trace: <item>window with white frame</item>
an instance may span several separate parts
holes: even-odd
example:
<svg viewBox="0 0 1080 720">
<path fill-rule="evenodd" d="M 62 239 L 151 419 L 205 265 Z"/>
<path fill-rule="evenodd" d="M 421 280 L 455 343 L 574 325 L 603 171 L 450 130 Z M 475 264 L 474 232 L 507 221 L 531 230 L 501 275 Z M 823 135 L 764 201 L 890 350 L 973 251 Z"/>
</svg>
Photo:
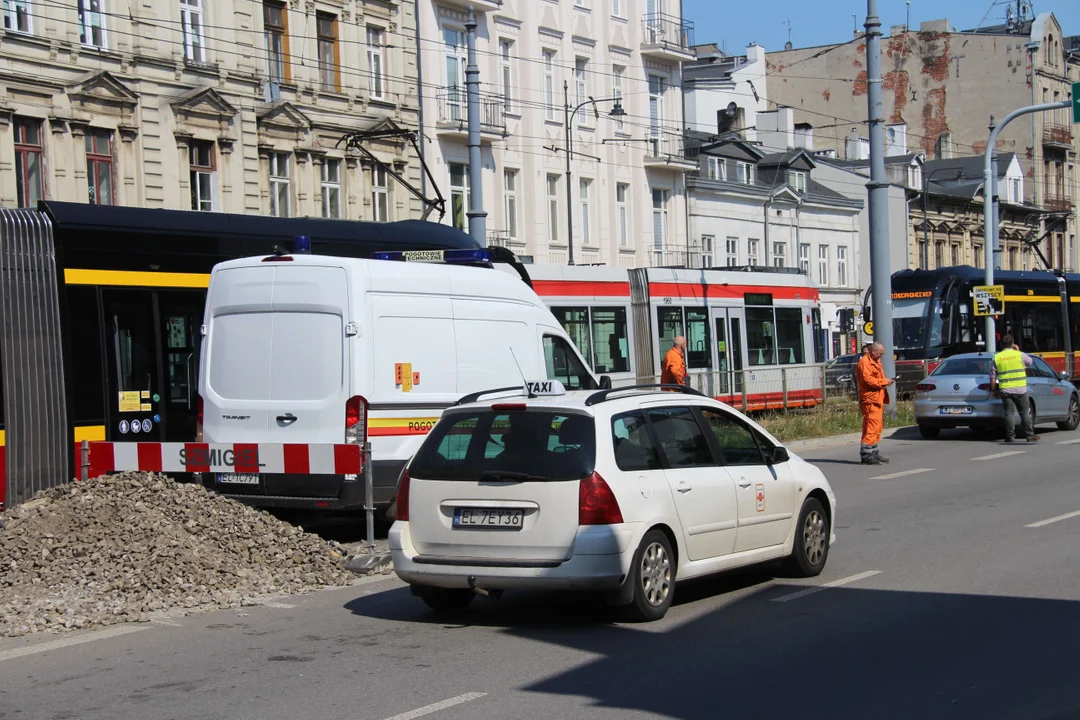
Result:
<svg viewBox="0 0 1080 720">
<path fill-rule="evenodd" d="M 30 8 L 31 0 L 3 0 L 4 26 L 4 30 L 26 33 L 31 33 L 32 29 Z"/>
<path fill-rule="evenodd" d="M 818 282 L 819 286 L 827 287 L 829 284 L 829 249 L 827 245 L 818 245 Z"/>
<path fill-rule="evenodd" d="M 106 48 L 104 12 L 104 0 L 79 0 L 78 11 L 80 30 L 80 40 L 82 44 L 103 49 Z"/>
<path fill-rule="evenodd" d="M 799 245 L 798 253 L 799 261 L 799 268 L 801 272 L 809 276 L 810 250 L 810 244 L 803 243 Z"/>
<path fill-rule="evenodd" d="M 748 185 L 752 185 L 755 183 L 754 176 L 755 166 L 751 163 L 739 161 L 737 163 L 738 183 Z"/>
<path fill-rule="evenodd" d="M 559 175 L 548 173 L 546 179 L 546 191 L 548 207 L 548 216 L 547 220 L 548 228 L 548 238 L 550 243 L 557 243 L 559 240 L 558 228 L 559 224 L 559 214 L 558 203 Z"/>
<path fill-rule="evenodd" d="M 590 0 L 574 0 L 575 7 L 586 9 L 589 9 L 591 6 Z"/>
<path fill-rule="evenodd" d="M 648 75 L 649 99 L 649 137 L 652 156 L 660 156 L 660 146 L 664 123 L 664 104 L 665 80 L 662 76 L 654 75 Z"/>
<path fill-rule="evenodd" d="M 470 203 L 470 190 L 468 170 L 468 165 L 463 163 L 449 163 L 450 179 L 451 208 L 452 222 L 454 227 L 460 230 L 465 230 L 467 219 L 466 213 Z"/>
<path fill-rule="evenodd" d="M 388 178 L 388 174 L 385 168 L 381 167 L 372 167 L 372 196 L 373 216 L 374 222 L 390 222 L 390 217 L 389 185 Z"/>
<path fill-rule="evenodd" d="M 629 238 L 629 214 L 628 205 L 630 185 L 625 183 L 618 183 L 616 187 L 617 213 L 617 228 L 620 247 L 627 247 L 630 245 Z"/>
<path fill-rule="evenodd" d="M 747 264 L 750 266 L 759 266 L 759 240 L 751 238 L 747 240 Z"/>
<path fill-rule="evenodd" d="M 725 241 L 725 247 L 726 265 L 730 267 L 738 265 L 738 237 L 728 236 Z"/>
<path fill-rule="evenodd" d="M 621 106 L 623 101 L 626 67 L 619 65 L 612 65 L 612 97 L 617 105 Z M 624 121 L 622 117 L 615 118 L 616 127 L 619 131 L 624 129 Z"/>
<path fill-rule="evenodd" d="M 668 203 L 669 191 L 665 189 L 653 188 L 652 193 L 653 219 L 653 232 L 654 248 L 656 252 L 659 264 L 663 263 L 663 252 L 666 246 L 668 223 Z"/>
<path fill-rule="evenodd" d="M 513 112 L 513 41 L 506 39 L 499 39 L 500 57 L 500 89 L 502 97 L 503 107 L 504 112 L 509 113 Z"/>
<path fill-rule="evenodd" d="M 189 149 L 189 163 L 191 198 L 191 209 L 198 211 L 215 211 L 216 173 L 215 142 L 203 140 L 192 140 Z"/>
<path fill-rule="evenodd" d="M 726 164 L 723 158 L 711 157 L 707 157 L 708 178 L 714 180 L 726 180 Z"/>
<path fill-rule="evenodd" d="M 518 171 L 514 169 L 504 169 L 503 177 L 504 215 L 505 230 L 509 238 L 514 239 L 518 238 L 518 212 L 517 185 Z"/>
<path fill-rule="evenodd" d="M 387 72 L 384 53 L 385 41 L 385 34 L 382 28 L 367 26 L 367 54 L 369 78 L 369 94 L 374 99 L 384 99 L 386 94 Z"/>
<path fill-rule="evenodd" d="M 545 120 L 552 121 L 556 119 L 554 64 L 556 54 L 554 50 L 545 49 L 542 53 L 542 80 L 545 108 Z"/>
<path fill-rule="evenodd" d="M 786 259 L 786 243 L 782 242 L 773 242 L 772 250 L 773 254 L 773 266 L 779 268 L 785 267 Z"/>
<path fill-rule="evenodd" d="M 192 62 L 201 63 L 205 61 L 202 22 L 203 13 L 201 0 L 180 0 L 181 20 L 185 59 Z"/>
<path fill-rule="evenodd" d="M 625 17 L 625 4 L 626 0 L 611 0 L 611 13 L 614 17 L 623 18 Z"/>
<path fill-rule="evenodd" d="M 443 31 L 445 51 L 445 79 L 447 110 L 445 119 L 452 121 L 463 121 L 466 117 L 465 73 L 467 61 L 465 33 L 457 29 L 444 27 Z"/>
<path fill-rule="evenodd" d="M 576 105 L 579 106 L 586 102 L 589 94 L 587 82 L 587 74 L 588 58 L 578 57 L 575 61 L 575 75 Z M 591 125 L 589 120 L 592 116 L 591 108 L 582 108 L 578 115 L 578 120 L 579 126 L 585 127 Z"/>
<path fill-rule="evenodd" d="M 1020 178 L 1009 178 L 1007 186 L 1007 200 L 1008 202 L 1017 204 L 1022 203 L 1022 182 Z"/>
<path fill-rule="evenodd" d="M 341 218 L 341 160 L 334 158 L 324 158 L 321 167 L 321 181 L 320 186 L 321 190 L 322 216 L 328 218 Z"/>
<path fill-rule="evenodd" d="M 290 172 L 289 153 L 271 152 L 268 157 L 269 171 L 268 169 L 270 193 L 270 215 L 278 217 L 290 217 Z"/>
<path fill-rule="evenodd" d="M 713 257 L 715 241 L 715 236 L 711 235 L 702 235 L 701 250 L 701 256 L 702 268 L 709 268 L 713 266 Z"/>
<path fill-rule="evenodd" d="M 582 178 L 579 183 L 580 203 L 580 219 L 583 244 L 588 245 L 594 244 L 594 241 L 591 224 L 591 196 L 592 180 Z"/>
<path fill-rule="evenodd" d="M 804 193 L 806 190 L 806 173 L 801 171 L 790 171 L 788 174 L 788 184 L 795 190 L 800 193 Z"/>
<path fill-rule="evenodd" d="M 837 264 L 837 270 L 836 283 L 838 287 L 845 287 L 848 285 L 847 274 L 847 248 L 844 246 L 838 246 L 836 250 Z"/>
<path fill-rule="evenodd" d="M 287 72 L 286 51 L 288 34 L 287 19 L 287 7 L 285 3 L 274 0 L 263 0 L 264 31 L 267 59 L 267 74 L 270 81 L 279 83 L 285 81 Z"/>
<path fill-rule="evenodd" d="M 316 12 L 316 20 L 318 65 L 321 89 L 336 91 L 340 91 L 340 66 L 338 56 L 338 30 L 337 17 L 331 13 Z"/>
</svg>

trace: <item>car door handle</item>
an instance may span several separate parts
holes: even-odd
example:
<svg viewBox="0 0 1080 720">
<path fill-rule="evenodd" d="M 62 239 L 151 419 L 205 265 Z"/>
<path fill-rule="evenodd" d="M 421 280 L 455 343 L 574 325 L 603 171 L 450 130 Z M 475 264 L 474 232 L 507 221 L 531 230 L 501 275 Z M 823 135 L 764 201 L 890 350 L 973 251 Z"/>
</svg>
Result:
<svg viewBox="0 0 1080 720">
<path fill-rule="evenodd" d="M 679 493 L 684 493 L 688 492 L 693 488 L 683 480 L 677 484 L 676 489 Z"/>
<path fill-rule="evenodd" d="M 283 415 L 276 416 L 277 421 L 286 424 L 291 424 L 297 420 L 297 417 L 291 413 L 287 413 Z"/>
<path fill-rule="evenodd" d="M 740 479 L 739 483 L 738 483 L 741 488 L 749 488 L 752 483 L 744 479 Z"/>
</svg>

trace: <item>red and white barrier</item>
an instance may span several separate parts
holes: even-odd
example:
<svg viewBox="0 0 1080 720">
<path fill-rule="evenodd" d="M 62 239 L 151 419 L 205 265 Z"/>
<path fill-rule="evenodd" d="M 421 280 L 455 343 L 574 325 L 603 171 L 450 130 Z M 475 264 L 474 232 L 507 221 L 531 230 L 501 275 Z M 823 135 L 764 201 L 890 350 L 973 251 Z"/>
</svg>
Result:
<svg viewBox="0 0 1080 720">
<path fill-rule="evenodd" d="M 96 476 L 113 472 L 130 471 L 195 473 L 201 472 L 255 474 L 261 473 L 333 475 L 360 474 L 363 468 L 362 446 L 353 444 L 276 444 L 254 443 L 245 444 L 101 442 L 91 442 L 90 447 L 90 476 Z"/>
</svg>

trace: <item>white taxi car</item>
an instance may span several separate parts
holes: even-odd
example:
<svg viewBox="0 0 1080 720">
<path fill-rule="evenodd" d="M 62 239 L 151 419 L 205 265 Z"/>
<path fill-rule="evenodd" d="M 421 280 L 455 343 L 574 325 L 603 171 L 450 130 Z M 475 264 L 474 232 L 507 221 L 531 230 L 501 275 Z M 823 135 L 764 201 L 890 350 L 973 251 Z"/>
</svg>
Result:
<svg viewBox="0 0 1080 720">
<path fill-rule="evenodd" d="M 506 389 L 470 395 L 445 412 L 402 473 L 398 492 L 397 518 L 389 537 L 395 571 L 434 610 L 464 609 L 477 594 L 520 588 L 602 591 L 610 604 L 622 607 L 633 620 L 654 620 L 663 617 L 672 602 L 676 581 L 781 558 L 799 576 L 815 576 L 823 570 L 834 535 L 836 499 L 823 472 L 791 453 L 755 423 L 733 409 L 682 386 L 644 386 L 566 393 L 557 382 L 528 383 L 512 397 Z"/>
</svg>

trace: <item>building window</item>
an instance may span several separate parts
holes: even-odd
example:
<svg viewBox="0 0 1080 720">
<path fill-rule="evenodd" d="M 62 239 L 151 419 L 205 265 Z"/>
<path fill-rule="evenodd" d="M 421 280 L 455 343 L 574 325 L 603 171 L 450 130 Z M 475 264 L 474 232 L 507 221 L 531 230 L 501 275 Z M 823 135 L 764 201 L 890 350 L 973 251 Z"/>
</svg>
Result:
<svg viewBox="0 0 1080 720">
<path fill-rule="evenodd" d="M 649 137 L 652 147 L 652 156 L 660 156 L 659 146 L 664 122 L 664 111 L 663 100 L 665 88 L 665 81 L 663 77 L 650 74 L 648 78 L 649 94 Z"/>
<path fill-rule="evenodd" d="M 944 266 L 944 243 L 939 241 L 940 242 L 935 242 L 935 268 L 940 268 Z"/>
<path fill-rule="evenodd" d="M 372 196 L 373 218 L 375 222 L 390 222 L 389 188 L 388 175 L 386 169 L 382 167 L 374 167 L 372 170 Z"/>
<path fill-rule="evenodd" d="M 759 240 L 751 238 L 747 242 L 747 264 L 750 266 L 759 266 Z"/>
<path fill-rule="evenodd" d="M 5 30 L 27 33 L 32 32 L 30 8 L 31 0 L 3 0 L 4 22 L 4 26 Z"/>
<path fill-rule="evenodd" d="M 89 204 L 114 205 L 112 171 L 113 160 L 112 151 L 112 132 L 107 130 L 89 128 L 86 133 L 85 140 L 87 166 L 88 196 Z"/>
<path fill-rule="evenodd" d="M 499 43 L 500 51 L 500 89 L 502 97 L 503 107 L 504 112 L 509 113 L 513 112 L 513 67 L 512 60 L 513 42 L 505 39 L 500 39 Z"/>
<path fill-rule="evenodd" d="M 574 0 L 575 6 L 580 8 L 587 9 L 591 8 L 590 0 Z"/>
<path fill-rule="evenodd" d="M 591 194 L 592 180 L 586 179 L 581 179 L 579 184 L 580 200 L 581 227 L 583 243 L 587 245 L 594 244 L 591 223 Z"/>
<path fill-rule="evenodd" d="M 725 241 L 726 266 L 730 267 L 738 266 L 738 238 L 729 236 Z"/>
<path fill-rule="evenodd" d="M 559 219 L 558 202 L 558 191 L 559 175 L 555 174 L 548 174 L 546 186 L 547 190 L 548 216 L 547 220 L 548 226 L 548 234 L 549 242 L 553 243 L 557 243 L 559 239 L 558 228 Z"/>
<path fill-rule="evenodd" d="M 449 28 L 443 28 L 445 50 L 446 72 L 446 84 L 449 115 L 449 119 L 453 121 L 460 121 L 466 118 L 465 72 L 467 64 L 467 55 L 465 34 L 457 29 Z"/>
<path fill-rule="evenodd" d="M 588 59 L 579 57 L 575 60 L 575 73 L 576 105 L 580 106 L 588 101 L 587 69 Z M 590 124 L 589 120 L 592 116 L 591 112 L 583 111 L 578 113 L 578 122 L 580 127 L 586 127 Z"/>
<path fill-rule="evenodd" d="M 1009 262 L 1008 269 L 1014 270 L 1018 270 L 1019 268 L 1018 249 L 1014 247 L 1008 250 Z"/>
<path fill-rule="evenodd" d="M 799 244 L 799 268 L 801 272 L 809 276 L 810 248 L 810 244 Z"/>
<path fill-rule="evenodd" d="M 723 158 L 709 157 L 707 159 L 707 166 L 708 178 L 714 180 L 726 180 L 726 164 Z"/>
<path fill-rule="evenodd" d="M 18 206 L 24 208 L 34 208 L 44 195 L 43 150 L 43 141 L 41 129 L 41 122 L 35 119 L 16 117 L 14 121 L 15 163 Z"/>
<path fill-rule="evenodd" d="M 192 62 L 201 63 L 205 61 L 202 25 L 202 18 L 203 12 L 200 0 L 180 0 L 181 20 L 183 36 L 185 59 Z"/>
<path fill-rule="evenodd" d="M 774 242 L 772 247 L 773 255 L 773 266 L 779 268 L 785 267 L 786 259 L 786 243 L 780 242 Z"/>
<path fill-rule="evenodd" d="M 826 288 L 829 284 L 829 249 L 827 245 L 819 245 L 818 254 L 818 285 Z"/>
<path fill-rule="evenodd" d="M 955 243 L 951 247 L 951 265 L 955 267 L 960 265 L 960 245 Z M 1013 269 L 1018 269 L 1014 263 Z"/>
<path fill-rule="evenodd" d="M 551 50 L 544 50 L 542 55 L 543 59 L 542 69 L 545 110 L 545 120 L 552 121 L 556 120 L 554 65 L 555 51 Z"/>
<path fill-rule="evenodd" d="M 317 27 L 318 57 L 320 82 L 322 89 L 336 91 L 340 89 L 340 71 L 338 59 L 337 36 L 337 17 L 328 13 L 316 12 Z"/>
<path fill-rule="evenodd" d="M 668 225 L 668 190 L 653 188 L 652 193 L 653 221 L 653 233 L 654 247 L 658 260 L 657 264 L 663 264 L 663 251 L 665 250 Z"/>
<path fill-rule="evenodd" d="M 450 163 L 450 183 L 452 223 L 458 230 L 466 230 L 466 213 L 470 203 L 470 192 L 468 172 L 468 165 L 460 163 Z"/>
<path fill-rule="evenodd" d="M 290 203 L 289 198 L 290 192 L 289 153 L 271 152 L 269 156 L 270 215 L 278 217 L 290 217 Z"/>
<path fill-rule="evenodd" d="M 106 47 L 104 18 L 103 9 L 104 0 L 79 0 L 79 9 L 80 39 L 82 44 L 103 49 Z"/>
<path fill-rule="evenodd" d="M 741 161 L 737 163 L 738 175 L 738 181 L 740 184 L 753 185 L 755 181 L 754 178 L 755 165 Z"/>
<path fill-rule="evenodd" d="M 1025 271 L 1029 270 L 1029 259 L 1030 253 L 1028 248 L 1024 247 L 1021 254 L 1021 269 Z"/>
<path fill-rule="evenodd" d="M 616 104 L 621 106 L 623 99 L 626 67 L 618 65 L 612 65 L 612 97 Z M 624 130 L 624 119 L 621 117 L 615 119 L 617 130 Z"/>
<path fill-rule="evenodd" d="M 618 183 L 616 189 L 618 234 L 620 247 L 627 247 L 630 245 L 629 240 L 629 216 L 628 205 L 629 185 L 624 183 Z"/>
<path fill-rule="evenodd" d="M 341 186 L 340 176 L 341 160 L 333 158 L 324 158 L 321 168 L 321 180 L 320 184 L 322 204 L 322 216 L 328 218 L 341 218 Z"/>
<path fill-rule="evenodd" d="M 383 29 L 368 26 L 367 31 L 367 41 L 368 49 L 367 53 L 369 76 L 369 94 L 374 99 L 384 99 L 386 94 L 386 77 L 385 58 L 383 49 L 385 44 Z"/>
<path fill-rule="evenodd" d="M 842 287 L 847 287 L 848 283 L 847 274 L 847 248 L 844 246 L 838 246 L 836 250 L 837 260 L 837 286 Z"/>
<path fill-rule="evenodd" d="M 215 152 L 213 141 L 193 140 L 189 148 L 189 164 L 191 199 L 191 209 L 198 211 L 212 211 L 216 210 L 214 202 L 216 179 Z"/>
<path fill-rule="evenodd" d="M 504 169 L 504 209 L 505 227 L 508 237 L 514 239 L 518 238 L 518 214 L 517 191 L 517 181 L 518 171 L 511 169 Z"/>
<path fill-rule="evenodd" d="M 701 254 L 702 268 L 709 268 L 713 266 L 713 256 L 715 241 L 715 237 L 712 235 L 702 235 Z"/>
<path fill-rule="evenodd" d="M 790 171 L 788 174 L 788 184 L 799 193 L 804 193 L 806 190 L 806 173 L 799 171 Z"/>
<path fill-rule="evenodd" d="M 267 76 L 270 81 L 281 83 L 287 78 L 287 65 L 286 61 L 288 41 L 287 28 L 287 11 L 284 3 L 273 0 L 264 0 L 263 7 L 265 40 L 267 57 Z"/>
<path fill-rule="evenodd" d="M 612 4 L 611 14 L 615 17 L 622 18 L 624 17 L 625 9 L 624 4 L 626 0 L 611 0 Z"/>
</svg>

